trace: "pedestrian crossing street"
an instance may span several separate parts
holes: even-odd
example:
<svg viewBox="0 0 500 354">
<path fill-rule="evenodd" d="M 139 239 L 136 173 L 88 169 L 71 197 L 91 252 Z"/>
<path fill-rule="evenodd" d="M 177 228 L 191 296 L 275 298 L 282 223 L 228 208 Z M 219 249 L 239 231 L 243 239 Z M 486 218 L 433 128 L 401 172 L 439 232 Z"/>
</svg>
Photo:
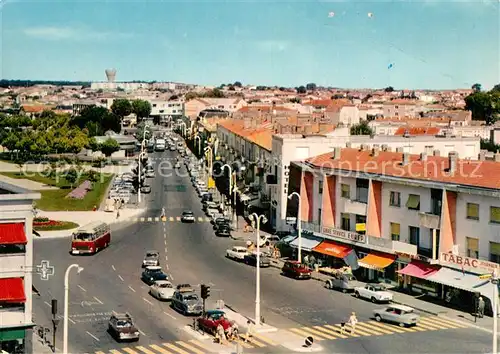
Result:
<svg viewBox="0 0 500 354">
<path fill-rule="evenodd" d="M 167 216 L 163 218 L 161 217 L 137 217 L 124 220 L 124 221 L 131 222 L 129 221 L 136 222 L 181 222 L 181 216 Z M 207 217 L 203 217 L 199 216 L 201 217 L 195 217 L 196 221 L 194 222 L 201 222 L 205 223 L 211 221 L 211 219 Z"/>
<path fill-rule="evenodd" d="M 226 352 L 228 349 L 233 348 L 238 343 L 245 349 L 255 349 L 278 345 L 278 343 L 260 334 L 254 334 L 247 343 L 244 340 L 244 336 L 242 335 L 235 340 L 221 345 L 212 342 L 212 340 L 196 340 L 180 341 L 157 344 L 153 344 L 144 346 L 132 346 L 106 351 L 98 351 L 94 354 L 122 354 L 126 353 L 131 354 L 201 354 L 211 353 Z"/>
<path fill-rule="evenodd" d="M 373 320 L 362 322 L 358 322 L 352 334 L 350 326 L 346 323 L 344 331 L 341 331 L 341 324 L 306 327 L 294 328 L 289 329 L 289 331 L 303 337 L 311 336 L 317 341 L 344 339 L 356 337 L 375 336 L 397 334 L 411 333 L 431 331 L 466 328 L 469 326 L 454 321 L 435 316 L 429 316 L 427 317 L 422 317 L 416 326 L 408 327 L 401 327 L 397 325 L 384 322 L 378 322 Z"/>
</svg>

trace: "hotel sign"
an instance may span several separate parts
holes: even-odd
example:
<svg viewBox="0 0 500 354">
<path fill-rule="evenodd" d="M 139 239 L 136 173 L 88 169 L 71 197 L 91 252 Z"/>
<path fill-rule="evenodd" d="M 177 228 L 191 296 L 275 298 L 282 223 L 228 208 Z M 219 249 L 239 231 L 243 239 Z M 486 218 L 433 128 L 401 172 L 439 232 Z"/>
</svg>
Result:
<svg viewBox="0 0 500 354">
<path fill-rule="evenodd" d="M 481 260 L 473 258 L 465 257 L 457 255 L 450 253 L 440 252 L 440 263 L 443 264 L 443 263 L 465 268 L 474 269 L 472 270 L 478 271 L 485 270 L 491 272 L 495 271 L 500 269 L 500 265 L 496 263 L 488 261 Z"/>
<path fill-rule="evenodd" d="M 361 243 L 366 243 L 366 236 L 361 234 L 340 229 L 333 228 L 329 227 L 322 227 L 321 232 L 322 230 L 322 234 L 329 236 L 340 238 L 354 242 Z"/>
</svg>

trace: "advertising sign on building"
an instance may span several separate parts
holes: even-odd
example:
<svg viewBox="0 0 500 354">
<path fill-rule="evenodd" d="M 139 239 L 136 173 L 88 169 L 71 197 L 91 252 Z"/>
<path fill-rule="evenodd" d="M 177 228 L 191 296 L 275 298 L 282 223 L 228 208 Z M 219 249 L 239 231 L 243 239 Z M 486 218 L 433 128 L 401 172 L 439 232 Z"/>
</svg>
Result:
<svg viewBox="0 0 500 354">
<path fill-rule="evenodd" d="M 355 242 L 362 243 L 366 243 L 366 239 L 365 235 L 359 234 L 358 233 L 329 227 L 322 227 L 321 232 L 322 230 L 322 234 L 329 236 L 336 237 Z"/>
<path fill-rule="evenodd" d="M 495 270 L 500 270 L 500 265 L 496 263 L 488 261 L 456 255 L 450 253 L 440 252 L 440 264 L 447 264 L 477 272 L 492 272 Z"/>
</svg>

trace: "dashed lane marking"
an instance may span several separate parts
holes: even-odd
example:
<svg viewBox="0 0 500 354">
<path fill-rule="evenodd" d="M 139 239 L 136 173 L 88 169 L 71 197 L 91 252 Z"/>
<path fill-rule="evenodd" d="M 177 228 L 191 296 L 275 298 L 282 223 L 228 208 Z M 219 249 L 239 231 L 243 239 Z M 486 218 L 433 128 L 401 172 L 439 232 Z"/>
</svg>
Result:
<svg viewBox="0 0 500 354">
<path fill-rule="evenodd" d="M 120 275 L 117 276 L 119 277 L 121 281 L 124 281 L 124 278 Z"/>
<path fill-rule="evenodd" d="M 154 349 L 160 353 L 165 354 L 170 354 L 172 353 L 168 351 L 161 347 L 157 345 L 150 345 L 150 347 Z"/>
<path fill-rule="evenodd" d="M 132 354 L 137 354 L 139 353 L 134 350 L 130 348 L 126 347 L 121 349 L 127 353 Z"/>
<path fill-rule="evenodd" d="M 176 317 L 164 311 L 164 314 L 170 317 L 175 320 L 176 320 Z"/>
<path fill-rule="evenodd" d="M 174 217 L 170 216 L 172 217 L 169 217 L 169 219 L 172 223 L 174 221 Z"/>
<path fill-rule="evenodd" d="M 203 354 L 205 353 L 187 343 L 180 341 L 178 341 L 175 343 L 189 350 L 194 353 L 199 354 Z"/>
<path fill-rule="evenodd" d="M 128 287 L 131 291 L 136 292 L 136 290 L 129 285 Z"/>
<path fill-rule="evenodd" d="M 99 338 L 98 338 L 94 335 L 88 331 L 85 332 L 95 340 L 98 341 L 100 341 Z"/>
<path fill-rule="evenodd" d="M 101 305 L 104 303 L 96 297 L 95 296 L 93 298 Z"/>
<path fill-rule="evenodd" d="M 87 292 L 85 291 L 87 290 L 80 285 L 76 285 L 84 292 Z"/>
<path fill-rule="evenodd" d="M 137 346 L 136 349 L 137 349 L 143 352 L 143 353 L 150 354 L 157 354 L 152 351 L 142 346 Z"/>
<path fill-rule="evenodd" d="M 170 343 L 163 343 L 164 346 L 172 350 L 177 353 L 182 354 L 189 354 L 189 353 L 182 349 L 177 347 Z M 171 352 L 166 352 L 169 353 Z"/>
<path fill-rule="evenodd" d="M 198 217 L 198 221 L 200 222 L 203 222 L 203 217 Z"/>
<path fill-rule="evenodd" d="M 114 265 L 111 266 L 114 271 L 116 271 L 116 269 Z"/>
<path fill-rule="evenodd" d="M 176 218 L 176 222 L 177 220 L 179 222 L 181 219 L 178 215 Z"/>
<path fill-rule="evenodd" d="M 146 302 L 151 305 L 152 305 L 154 304 L 147 299 L 143 297 L 142 299 Z"/>
</svg>

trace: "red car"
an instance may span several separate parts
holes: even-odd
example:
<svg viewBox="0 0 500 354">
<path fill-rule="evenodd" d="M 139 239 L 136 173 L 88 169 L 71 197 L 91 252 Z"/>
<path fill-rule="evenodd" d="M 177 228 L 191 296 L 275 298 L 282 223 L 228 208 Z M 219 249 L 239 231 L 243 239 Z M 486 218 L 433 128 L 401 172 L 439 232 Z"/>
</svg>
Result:
<svg viewBox="0 0 500 354">
<path fill-rule="evenodd" d="M 310 279 L 311 277 L 311 269 L 310 269 L 305 265 L 297 261 L 286 261 L 283 266 L 282 270 L 282 274 L 296 279 Z"/>
<path fill-rule="evenodd" d="M 204 331 L 213 335 L 216 335 L 216 330 L 219 324 L 221 324 L 226 334 L 232 326 L 233 322 L 227 319 L 225 315 L 224 311 L 218 310 L 209 310 L 203 315 L 197 319 L 198 327 Z"/>
</svg>

